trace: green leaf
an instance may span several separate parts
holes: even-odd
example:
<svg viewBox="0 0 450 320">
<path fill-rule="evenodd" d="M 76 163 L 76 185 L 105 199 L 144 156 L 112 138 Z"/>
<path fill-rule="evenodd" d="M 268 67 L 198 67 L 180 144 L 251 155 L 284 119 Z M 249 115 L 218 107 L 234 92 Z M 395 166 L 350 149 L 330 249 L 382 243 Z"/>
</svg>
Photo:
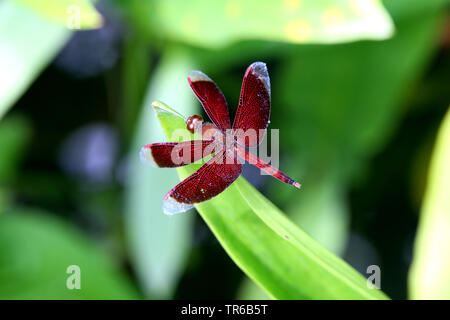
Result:
<svg viewBox="0 0 450 320">
<path fill-rule="evenodd" d="M 324 248 L 293 224 L 282 212 L 266 199 L 241 176 L 228 188 L 212 200 L 195 205 L 200 214 L 226 251 L 237 265 L 253 280 L 266 290 L 273 297 L 279 299 L 383 299 L 387 298 L 381 291 L 367 289 L 365 278 L 339 258 Z M 167 137 L 171 135 L 171 131 L 175 128 L 182 130 L 185 126 L 185 119 L 167 106 L 160 102 L 154 102 L 153 106 L 160 121 Z M 197 169 L 199 165 L 191 165 L 178 169 L 181 178 L 185 178 Z"/>
<path fill-rule="evenodd" d="M 65 29 L 46 21 L 31 11 L 18 4 L 13 1 L 0 1 L 0 8 L 0 116 L 0 120 L 6 112 L 16 101 L 27 88 L 39 73 L 51 60 L 60 49 L 67 39 L 70 33 Z"/>
<path fill-rule="evenodd" d="M 168 47 L 152 77 L 138 122 L 137 130 L 130 149 L 128 167 L 130 171 L 125 192 L 125 206 L 126 210 L 125 221 L 130 247 L 132 261 L 144 291 L 149 298 L 171 299 L 190 249 L 193 215 L 182 215 L 169 219 L 161 213 L 162 201 L 165 194 L 178 182 L 176 171 L 153 168 L 144 164 L 139 161 L 139 151 L 141 147 L 147 144 L 164 140 L 164 135 L 150 105 L 152 100 L 157 96 L 163 98 L 171 103 L 181 106 L 183 112 L 188 114 L 195 113 L 195 99 L 189 87 L 186 76 L 193 67 L 191 59 L 181 50 Z"/>
<path fill-rule="evenodd" d="M 137 292 L 128 279 L 119 269 L 117 264 L 99 248 L 82 234 L 66 223 L 46 213 L 40 211 L 23 209 L 0 214 L 0 299 L 134 299 L 139 297 Z M 66 283 L 69 276 L 66 269 L 71 265 L 79 265 L 81 275 L 80 279 L 81 289 L 68 290 Z"/>
<path fill-rule="evenodd" d="M 208 1 L 195 0 L 187 1 L 178 0 L 176 1 L 158 1 L 154 4 L 155 8 L 152 12 L 152 20 L 148 16 L 149 23 L 152 23 L 152 27 L 176 39 L 207 47 L 220 46 L 236 40 L 256 39 L 297 43 L 331 43 L 351 41 L 362 39 L 385 39 L 393 35 L 393 24 L 389 16 L 378 0 L 285 0 L 281 1 L 269 0 L 254 0 L 246 1 L 230 0 Z"/>
<path fill-rule="evenodd" d="M 411 299 L 450 299 L 450 199 L 449 195 L 450 185 L 450 108 L 441 127 L 438 136 L 429 171 L 427 186 L 421 213 L 417 236 L 415 241 L 414 256 L 409 276 L 409 291 Z"/>
<path fill-rule="evenodd" d="M 48 20 L 70 29 L 87 29 L 98 28 L 103 25 L 103 19 L 100 13 L 94 7 L 90 0 L 38 0 L 40 1 L 32 0 L 11 0 L 22 4 L 28 7 Z"/>
</svg>

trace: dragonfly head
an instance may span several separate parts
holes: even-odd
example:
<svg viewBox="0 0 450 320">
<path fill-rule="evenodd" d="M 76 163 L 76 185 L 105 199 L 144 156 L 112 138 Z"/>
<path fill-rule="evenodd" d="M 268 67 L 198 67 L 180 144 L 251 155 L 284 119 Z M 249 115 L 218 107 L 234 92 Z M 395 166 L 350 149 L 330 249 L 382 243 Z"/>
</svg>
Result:
<svg viewBox="0 0 450 320">
<path fill-rule="evenodd" d="M 194 133 L 199 128 L 198 126 L 202 124 L 203 120 L 202 116 L 198 115 L 191 115 L 186 121 L 186 126 L 188 131 L 192 133 Z"/>
</svg>

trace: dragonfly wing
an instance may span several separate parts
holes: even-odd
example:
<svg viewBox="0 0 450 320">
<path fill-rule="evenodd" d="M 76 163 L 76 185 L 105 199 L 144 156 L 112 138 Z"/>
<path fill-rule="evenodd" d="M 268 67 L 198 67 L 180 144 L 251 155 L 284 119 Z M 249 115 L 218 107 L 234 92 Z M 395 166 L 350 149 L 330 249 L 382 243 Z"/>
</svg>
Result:
<svg viewBox="0 0 450 320">
<path fill-rule="evenodd" d="M 188 76 L 188 81 L 193 91 L 201 103 L 205 111 L 216 126 L 223 131 L 230 129 L 230 119 L 226 100 L 222 92 L 212 80 L 205 74 L 199 71 L 191 71 Z"/>
<path fill-rule="evenodd" d="M 214 152 L 214 147 L 213 140 L 191 140 L 193 141 L 174 142 L 156 143 L 147 145 L 141 148 L 140 153 L 140 157 L 142 161 L 155 167 L 177 167 L 189 164 L 201 159 Z"/>
<path fill-rule="evenodd" d="M 269 121 L 271 104 L 270 81 L 268 71 L 265 63 L 259 62 L 255 62 L 248 67 L 244 76 L 241 90 L 239 103 L 233 125 L 233 129 L 237 130 L 237 138 L 239 143 L 251 147 L 258 145 L 263 139 Z"/>
<path fill-rule="evenodd" d="M 165 195 L 163 202 L 163 211 L 167 214 L 171 215 L 189 210 L 196 204 L 210 199 L 216 196 L 222 192 L 238 178 L 242 171 L 242 165 L 233 152 L 222 152 L 218 153 L 199 169 L 176 186 Z"/>
</svg>

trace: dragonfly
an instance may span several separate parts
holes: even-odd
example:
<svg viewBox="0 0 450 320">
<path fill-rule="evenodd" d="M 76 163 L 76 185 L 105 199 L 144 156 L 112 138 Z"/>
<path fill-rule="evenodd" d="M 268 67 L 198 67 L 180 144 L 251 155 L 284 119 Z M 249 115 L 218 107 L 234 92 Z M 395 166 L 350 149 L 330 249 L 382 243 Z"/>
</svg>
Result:
<svg viewBox="0 0 450 320">
<path fill-rule="evenodd" d="M 207 75 L 200 71 L 191 71 L 187 78 L 189 84 L 212 123 L 203 123 L 203 118 L 199 115 L 194 115 L 187 118 L 186 123 L 186 129 L 192 133 L 196 132 L 201 134 L 201 139 L 195 139 L 190 141 L 154 143 L 143 146 L 140 151 L 140 159 L 156 167 L 165 168 L 171 168 L 187 165 L 211 155 L 211 158 L 196 171 L 173 188 L 164 196 L 162 208 L 164 213 L 171 215 L 187 211 L 197 204 L 211 199 L 223 192 L 242 174 L 244 160 L 254 165 L 279 180 L 300 189 L 301 185 L 276 168 L 253 155 L 248 149 L 259 145 L 264 137 L 268 126 L 271 108 L 271 95 L 270 80 L 266 64 L 262 62 L 254 62 L 246 70 L 241 88 L 239 101 L 233 125 L 231 123 L 226 99 L 220 89 Z"/>
</svg>

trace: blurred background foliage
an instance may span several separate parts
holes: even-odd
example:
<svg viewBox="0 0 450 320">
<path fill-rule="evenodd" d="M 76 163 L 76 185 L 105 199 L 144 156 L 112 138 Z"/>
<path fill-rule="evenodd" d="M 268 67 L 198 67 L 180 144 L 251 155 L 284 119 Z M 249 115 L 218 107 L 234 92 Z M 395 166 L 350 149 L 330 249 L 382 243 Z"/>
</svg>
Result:
<svg viewBox="0 0 450 320">
<path fill-rule="evenodd" d="M 92 3 L 87 0 L 2 0 L 0 8 L 0 298 L 258 298 L 267 296 L 261 289 L 248 280 L 225 253 L 200 217 L 194 212 L 168 218 L 161 213 L 161 197 L 180 180 L 174 170 L 158 170 L 140 165 L 137 152 L 143 144 L 164 140 L 164 134 L 149 104 L 157 98 L 184 115 L 202 112 L 185 79 L 189 70 L 198 69 L 208 74 L 222 89 L 234 115 L 244 70 L 254 60 L 267 62 L 272 84 L 271 128 L 280 128 L 280 168 L 304 185 L 300 193 L 246 166 L 243 175 L 305 231 L 365 275 L 368 265 L 377 264 L 382 268 L 382 290 L 392 298 L 450 297 L 450 285 L 433 290 L 438 276 L 447 284 L 449 257 L 438 252 L 450 252 L 448 238 L 436 236 L 448 234 L 449 204 L 430 205 L 438 187 L 428 191 L 420 228 L 420 238 L 415 239 L 430 160 L 439 127 L 450 103 L 450 41 L 448 0 L 345 0 L 221 1 L 103 0 Z M 65 289 L 66 267 L 71 264 L 81 265 L 83 291 Z M 429 238 L 433 233 L 443 244 L 427 264 L 422 262 L 435 240 Z M 448 135 L 442 134 L 436 154 L 444 154 L 450 146 Z M 67 29 L 79 8 L 81 30 Z M 439 176 L 438 160 L 434 160 L 429 186 L 438 185 L 431 177 Z M 410 274 L 408 295 L 408 270 L 414 259 L 415 270 Z M 442 195 L 450 191 L 443 185 Z M 442 270 L 437 275 L 429 270 Z"/>
</svg>

